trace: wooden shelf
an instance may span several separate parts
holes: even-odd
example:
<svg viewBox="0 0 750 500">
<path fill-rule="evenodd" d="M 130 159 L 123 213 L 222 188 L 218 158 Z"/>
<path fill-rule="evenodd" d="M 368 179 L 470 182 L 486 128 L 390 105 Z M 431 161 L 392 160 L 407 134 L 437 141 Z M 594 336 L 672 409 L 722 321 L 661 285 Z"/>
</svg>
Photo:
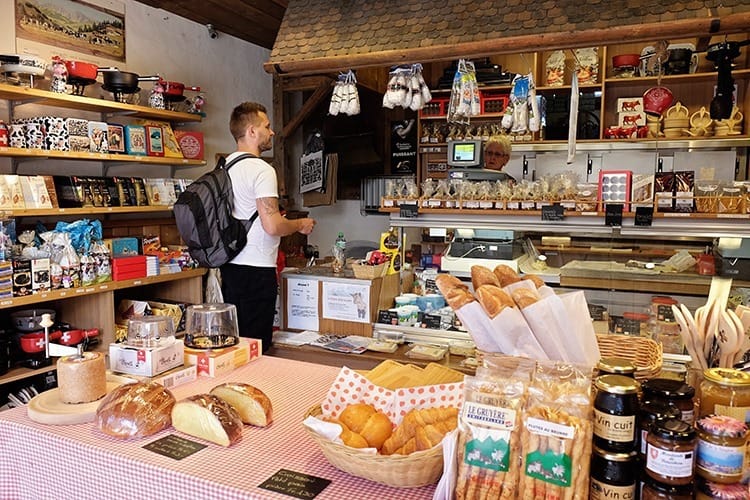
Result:
<svg viewBox="0 0 750 500">
<path fill-rule="evenodd" d="M 661 83 L 668 86 L 671 83 L 697 83 L 717 81 L 717 72 L 699 73 L 672 75 L 663 75 L 661 78 Z M 606 86 L 625 86 L 655 84 L 660 79 L 656 76 L 646 76 L 644 77 L 622 78 L 608 78 L 604 81 Z M 750 78 L 750 69 L 740 69 L 731 71 L 734 79 L 745 79 Z"/>
<path fill-rule="evenodd" d="M 154 119 L 172 122 L 199 122 L 203 119 L 201 115 L 153 108 L 93 98 L 52 92 L 28 87 L 0 84 L 0 99 L 12 101 L 23 104 L 30 103 L 41 105 L 78 110 L 130 116 L 138 118 Z"/>
<path fill-rule="evenodd" d="M 0 384 L 5 384 L 29 378 L 33 376 L 42 374 L 56 370 L 56 365 L 53 361 L 53 364 L 45 367 L 33 369 L 29 368 L 21 367 L 11 369 L 4 375 L 0 375 Z"/>
<path fill-rule="evenodd" d="M 93 161 L 112 162 L 116 163 L 125 162 L 145 164 L 166 165 L 181 167 L 206 166 L 206 160 L 195 160 L 183 158 L 147 156 L 133 155 L 78 152 L 33 149 L 0 147 L 0 157 L 8 157 L 34 159 L 79 160 Z"/>
<path fill-rule="evenodd" d="M 198 268 L 179 272 L 151 277 L 138 278 L 133 280 L 113 281 L 72 289 L 58 289 L 36 294 L 20 297 L 15 297 L 8 299 L 0 300 L 0 309 L 7 309 L 22 306 L 27 306 L 57 300 L 74 298 L 141 286 L 174 281 L 202 276 L 208 271 L 203 268 Z"/>
<path fill-rule="evenodd" d="M 64 208 L 7 210 L 1 211 L 3 215 L 20 217 L 29 216 L 43 217 L 48 216 L 82 215 L 111 214 L 147 214 L 165 212 L 171 211 L 174 207 L 170 206 L 143 206 L 89 207 L 74 207 Z"/>
</svg>

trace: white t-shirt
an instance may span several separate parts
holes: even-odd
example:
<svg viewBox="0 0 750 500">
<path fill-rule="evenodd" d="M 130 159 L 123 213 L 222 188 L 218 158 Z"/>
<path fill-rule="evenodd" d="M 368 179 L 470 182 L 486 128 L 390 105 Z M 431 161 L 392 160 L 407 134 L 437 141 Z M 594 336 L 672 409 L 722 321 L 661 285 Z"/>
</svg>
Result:
<svg viewBox="0 0 750 500">
<path fill-rule="evenodd" d="M 275 169 L 265 161 L 259 158 L 251 158 L 242 160 L 230 168 L 229 173 L 232 183 L 234 198 L 234 206 L 233 215 L 239 219 L 249 219 L 257 210 L 256 198 L 278 198 L 278 189 Z M 254 222 L 248 234 L 246 247 L 230 262 L 234 264 L 248 265 L 259 267 L 276 267 L 276 263 L 280 237 L 267 234 L 264 230 L 259 215 Z M 227 156 L 227 163 L 241 153 L 235 152 Z"/>
</svg>

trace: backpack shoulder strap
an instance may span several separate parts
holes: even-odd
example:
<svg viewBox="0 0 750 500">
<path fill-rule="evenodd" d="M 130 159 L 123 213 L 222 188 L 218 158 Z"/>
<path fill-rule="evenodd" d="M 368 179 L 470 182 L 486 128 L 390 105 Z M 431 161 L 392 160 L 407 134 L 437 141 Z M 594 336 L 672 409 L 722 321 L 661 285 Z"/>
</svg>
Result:
<svg viewBox="0 0 750 500">
<path fill-rule="evenodd" d="M 222 168 L 228 170 L 237 163 L 243 160 L 251 158 L 259 158 L 253 154 L 247 153 L 243 153 L 238 156 L 227 163 L 225 157 L 221 157 L 217 164 L 216 168 Z"/>
</svg>

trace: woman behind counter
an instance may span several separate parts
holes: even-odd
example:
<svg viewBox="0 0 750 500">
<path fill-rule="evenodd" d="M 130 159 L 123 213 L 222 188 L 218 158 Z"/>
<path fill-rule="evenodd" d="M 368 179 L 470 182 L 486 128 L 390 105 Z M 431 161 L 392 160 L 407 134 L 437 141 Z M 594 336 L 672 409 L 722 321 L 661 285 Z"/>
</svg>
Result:
<svg viewBox="0 0 750 500">
<path fill-rule="evenodd" d="M 484 168 L 489 170 L 502 171 L 509 161 L 512 148 L 511 140 L 505 135 L 493 135 L 485 142 L 484 149 Z M 507 176 L 507 180 L 514 183 L 516 182 L 515 178 L 504 172 L 503 173 Z"/>
</svg>

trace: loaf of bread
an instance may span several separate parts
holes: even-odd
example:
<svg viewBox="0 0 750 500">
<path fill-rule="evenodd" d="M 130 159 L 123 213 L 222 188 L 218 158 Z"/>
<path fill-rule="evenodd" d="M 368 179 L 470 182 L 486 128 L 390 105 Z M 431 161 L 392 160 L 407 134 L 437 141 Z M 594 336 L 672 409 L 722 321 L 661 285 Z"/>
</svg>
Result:
<svg viewBox="0 0 750 500">
<path fill-rule="evenodd" d="M 177 402 L 172 409 L 172 425 L 179 431 L 194 437 L 200 438 L 224 446 L 229 446 L 241 440 L 243 425 L 241 417 L 233 407 L 221 398 L 210 394 L 197 394 L 184 399 Z"/>
<path fill-rule="evenodd" d="M 492 285 L 500 287 L 500 282 L 494 273 L 489 269 L 480 265 L 473 265 L 471 268 L 471 277 L 473 289 L 476 291 L 480 286 L 487 285 Z"/>
<path fill-rule="evenodd" d="M 272 405 L 270 400 L 264 392 L 250 384 L 233 382 L 221 384 L 211 389 L 210 394 L 217 396 L 231 405 L 239 414 L 244 423 L 256 426 L 263 427 L 269 425 L 272 421 Z"/>
<path fill-rule="evenodd" d="M 521 280 L 521 278 L 515 270 L 509 266 L 504 264 L 499 264 L 494 268 L 493 272 L 497 278 L 499 282 L 501 287 L 505 287 L 513 283 L 515 283 Z"/>
<path fill-rule="evenodd" d="M 539 288 L 545 285 L 545 281 L 540 277 L 537 275 L 531 274 L 527 274 L 521 279 L 528 280 L 532 282 L 533 282 L 536 288 Z"/>
<path fill-rule="evenodd" d="M 96 424 L 101 431 L 111 436 L 127 439 L 149 436 L 171 426 L 172 410 L 176 400 L 170 391 L 159 384 L 154 382 L 138 382 L 119 386 L 109 393 L 100 403 L 96 412 Z"/>
<path fill-rule="evenodd" d="M 346 428 L 352 432 L 360 435 L 367 443 L 369 447 L 380 449 L 385 441 L 391 436 L 393 430 L 393 426 L 389 418 L 383 413 L 378 411 L 369 404 L 361 403 L 356 403 L 346 407 L 339 416 L 339 420 Z"/>
<path fill-rule="evenodd" d="M 475 300 L 474 296 L 470 292 L 467 285 L 457 278 L 451 275 L 443 273 L 436 276 L 436 284 L 438 288 L 448 304 L 455 310 Z"/>
<path fill-rule="evenodd" d="M 512 291 L 512 296 L 513 300 L 520 309 L 523 309 L 539 301 L 541 297 L 537 291 L 527 288 L 519 288 Z"/>
<path fill-rule="evenodd" d="M 415 452 L 429 449 L 441 442 L 446 433 L 456 428 L 457 424 L 458 409 L 453 407 L 441 407 L 437 408 L 419 409 L 412 410 L 405 415 L 401 423 L 392 434 L 390 438 L 385 441 L 380 451 L 384 455 L 400 454 L 405 455 Z"/>
<path fill-rule="evenodd" d="M 481 285 L 476 291 L 476 296 L 480 304 L 490 318 L 494 318 L 507 307 L 516 307 L 513 298 L 506 292 L 497 286 L 491 285 Z"/>
</svg>

